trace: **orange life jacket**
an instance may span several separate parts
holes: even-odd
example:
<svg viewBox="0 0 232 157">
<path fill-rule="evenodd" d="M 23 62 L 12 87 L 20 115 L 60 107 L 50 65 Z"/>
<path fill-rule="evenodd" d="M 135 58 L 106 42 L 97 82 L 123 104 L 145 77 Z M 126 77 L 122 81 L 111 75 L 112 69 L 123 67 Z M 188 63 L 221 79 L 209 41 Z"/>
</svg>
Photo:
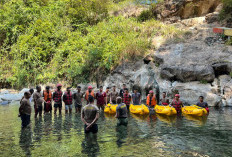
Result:
<svg viewBox="0 0 232 157">
<path fill-rule="evenodd" d="M 43 91 L 44 99 L 45 101 L 49 101 L 50 100 L 51 102 L 52 98 L 52 94 L 50 90 L 49 91 L 48 93 L 47 90 L 45 90 Z"/>
<path fill-rule="evenodd" d="M 90 94 L 88 90 L 87 89 L 85 96 L 86 101 L 88 101 L 89 95 L 89 94 L 92 95 L 95 99 L 94 91 L 92 90 Z"/>
<path fill-rule="evenodd" d="M 151 99 L 151 103 L 150 100 L 150 95 L 149 93 L 147 97 L 146 104 L 149 106 L 155 106 L 157 103 L 155 96 L 154 94 L 152 98 Z"/>
</svg>

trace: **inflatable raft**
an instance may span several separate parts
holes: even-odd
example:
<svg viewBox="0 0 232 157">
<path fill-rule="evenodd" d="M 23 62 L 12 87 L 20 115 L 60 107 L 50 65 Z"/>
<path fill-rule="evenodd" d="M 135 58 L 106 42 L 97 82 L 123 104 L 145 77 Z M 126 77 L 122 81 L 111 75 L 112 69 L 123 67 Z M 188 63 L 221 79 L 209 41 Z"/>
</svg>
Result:
<svg viewBox="0 0 232 157">
<path fill-rule="evenodd" d="M 168 106 L 162 106 L 156 105 L 155 108 L 156 113 L 169 116 L 176 115 L 177 113 L 175 109 L 175 108 Z"/>
<path fill-rule="evenodd" d="M 115 114 L 116 112 L 116 107 L 119 105 L 115 104 L 117 105 L 113 104 L 107 104 L 105 107 L 104 112 L 110 114 Z"/>
<path fill-rule="evenodd" d="M 135 105 L 131 104 L 129 110 L 130 108 L 130 112 L 134 114 L 143 115 L 149 114 L 149 108 L 145 105 L 143 104 L 139 105 Z"/>
<path fill-rule="evenodd" d="M 168 124 L 176 123 L 177 117 L 176 115 L 170 116 L 165 115 L 161 114 L 157 114 L 157 118 L 161 121 Z"/>
<path fill-rule="evenodd" d="M 203 116 L 208 114 L 207 110 L 204 108 L 194 105 L 192 106 L 186 106 L 182 108 L 182 113 L 188 115 L 199 116 Z"/>
</svg>

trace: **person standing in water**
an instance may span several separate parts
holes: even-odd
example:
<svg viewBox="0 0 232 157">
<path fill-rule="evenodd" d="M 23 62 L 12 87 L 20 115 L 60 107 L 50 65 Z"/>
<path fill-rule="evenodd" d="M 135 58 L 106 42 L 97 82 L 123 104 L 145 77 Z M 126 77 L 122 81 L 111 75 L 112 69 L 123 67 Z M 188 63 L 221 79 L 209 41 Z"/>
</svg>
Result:
<svg viewBox="0 0 232 157">
<path fill-rule="evenodd" d="M 166 106 L 169 105 L 169 99 L 166 98 L 166 92 L 163 92 L 162 95 L 162 97 L 160 101 L 162 105 Z"/>
<path fill-rule="evenodd" d="M 95 93 L 94 95 L 93 87 L 91 86 L 89 86 L 88 89 L 85 94 L 85 99 L 87 102 L 88 105 L 89 101 L 88 99 L 90 95 L 94 98 L 95 98 Z"/>
<path fill-rule="evenodd" d="M 103 86 L 100 86 L 100 88 L 98 92 L 96 94 L 97 103 L 97 107 L 100 109 L 98 110 L 102 109 L 104 111 L 105 102 L 106 94 L 107 93 L 103 92 Z"/>
<path fill-rule="evenodd" d="M 136 105 L 140 105 L 141 101 L 141 94 L 137 92 L 139 91 L 136 89 L 134 89 L 134 93 L 132 95 L 132 104 Z"/>
<path fill-rule="evenodd" d="M 123 95 L 123 103 L 125 103 L 127 107 L 128 112 L 129 110 L 131 99 L 131 94 L 130 96 L 129 92 L 127 88 L 124 89 L 125 93 Z"/>
<path fill-rule="evenodd" d="M 19 117 L 21 117 L 22 124 L 22 128 L 26 128 L 30 123 L 31 107 L 29 99 L 30 99 L 31 95 L 29 92 L 25 92 L 24 94 L 24 98 L 20 101 L 19 113 Z"/>
<path fill-rule="evenodd" d="M 126 84 L 123 84 L 123 89 L 120 90 L 120 94 L 119 92 L 121 98 L 123 98 L 123 94 L 124 94 L 126 88 Z"/>
<path fill-rule="evenodd" d="M 36 86 L 36 90 L 38 90 L 33 94 L 34 104 L 35 114 L 35 118 L 37 118 L 38 113 L 41 118 L 42 114 L 42 105 L 44 101 L 42 97 L 41 90 L 41 86 Z"/>
<path fill-rule="evenodd" d="M 106 90 L 105 95 L 106 93 L 105 102 L 106 105 L 110 103 L 110 98 L 111 92 L 110 91 L 110 87 L 107 87 Z"/>
<path fill-rule="evenodd" d="M 176 109 L 178 115 L 179 114 L 181 113 L 181 109 L 183 106 L 183 104 L 181 100 L 180 99 L 180 95 L 179 94 L 175 94 L 175 97 L 172 102 L 171 105 L 172 106 Z"/>
<path fill-rule="evenodd" d="M 155 107 L 157 103 L 156 98 L 153 91 L 151 90 L 150 89 L 148 96 L 147 94 L 147 98 L 146 103 L 149 108 L 154 108 Z"/>
<path fill-rule="evenodd" d="M 209 112 L 208 103 L 206 102 L 204 102 L 204 97 L 203 96 L 199 96 L 199 103 L 198 101 L 196 105 L 200 107 L 204 108 L 208 111 L 206 112 Z"/>
<path fill-rule="evenodd" d="M 67 115 L 68 111 L 70 115 L 72 112 L 72 101 L 73 97 L 71 92 L 71 88 L 69 86 L 66 90 L 66 91 L 63 96 L 63 100 L 65 104 L 65 112 Z"/>
<path fill-rule="evenodd" d="M 118 92 L 116 91 L 116 87 L 114 84 L 113 89 L 110 95 L 110 103 L 112 104 L 116 104 L 116 100 L 118 96 Z"/>
<path fill-rule="evenodd" d="M 81 88 L 79 85 L 77 88 L 77 91 L 73 96 L 75 103 L 75 105 L 76 113 L 81 112 L 83 97 L 84 93 L 82 91 L 81 93 Z"/>
<path fill-rule="evenodd" d="M 45 103 L 44 101 L 44 112 L 46 113 L 50 112 L 51 114 L 52 110 L 52 104 L 51 106 L 52 100 L 52 92 L 50 90 L 50 86 L 46 86 L 46 90 L 43 91 L 43 95 Z"/>
<path fill-rule="evenodd" d="M 61 91 L 62 85 L 61 84 L 57 84 L 57 90 L 53 93 L 54 107 L 54 114 L 58 113 L 57 112 L 57 108 L 59 108 L 59 114 L 61 114 L 62 106 L 62 98 L 63 92 Z"/>
<path fill-rule="evenodd" d="M 118 106 L 116 108 L 116 114 L 115 116 L 118 120 L 117 126 L 118 124 L 118 126 L 123 125 L 127 126 L 126 125 L 128 124 L 127 115 L 128 110 L 127 112 L 127 107 L 123 102 L 122 104 L 122 99 L 123 98 L 119 97 L 118 96 L 117 101 Z"/>
<path fill-rule="evenodd" d="M 29 91 L 31 96 L 29 100 L 31 104 L 33 97 L 34 89 L 32 87 Z"/>
<path fill-rule="evenodd" d="M 81 112 L 81 117 L 82 121 L 84 124 L 84 130 L 86 134 L 90 133 L 91 131 L 94 135 L 95 134 L 98 132 L 98 125 L 96 123 L 99 118 L 99 110 L 97 106 L 95 105 L 94 104 L 94 98 L 93 96 L 89 96 L 89 100 L 88 101 L 89 103 L 85 106 L 83 108 Z"/>
</svg>

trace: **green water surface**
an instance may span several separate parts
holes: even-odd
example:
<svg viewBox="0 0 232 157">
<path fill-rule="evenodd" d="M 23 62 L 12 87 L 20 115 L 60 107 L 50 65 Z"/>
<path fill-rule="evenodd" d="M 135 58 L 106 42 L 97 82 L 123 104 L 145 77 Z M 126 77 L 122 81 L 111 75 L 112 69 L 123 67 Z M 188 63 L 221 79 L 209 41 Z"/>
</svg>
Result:
<svg viewBox="0 0 232 157">
<path fill-rule="evenodd" d="M 83 124 L 80 118 L 80 114 L 65 115 L 64 112 L 62 116 L 46 115 L 41 118 L 34 119 L 32 113 L 31 122 L 31 129 L 21 130 L 21 120 L 17 117 L 19 105 L 17 103 L 3 106 L 0 106 L 0 156 L 4 157 L 21 156 L 31 156 L 35 157 L 40 156 L 62 157 L 75 156 L 100 156 L 104 157 L 117 156 L 162 156 L 166 157 L 171 156 L 181 156 L 185 157 L 192 156 L 232 156 L 232 108 L 217 109 L 211 108 L 209 116 L 206 118 L 182 117 L 182 118 L 158 116 L 154 114 L 146 117 L 137 117 L 133 115 L 129 115 L 129 123 L 127 127 L 116 127 L 117 121 L 113 116 L 104 115 L 101 111 L 99 122 L 99 130 L 96 141 L 91 135 L 87 140 L 84 133 Z"/>
</svg>

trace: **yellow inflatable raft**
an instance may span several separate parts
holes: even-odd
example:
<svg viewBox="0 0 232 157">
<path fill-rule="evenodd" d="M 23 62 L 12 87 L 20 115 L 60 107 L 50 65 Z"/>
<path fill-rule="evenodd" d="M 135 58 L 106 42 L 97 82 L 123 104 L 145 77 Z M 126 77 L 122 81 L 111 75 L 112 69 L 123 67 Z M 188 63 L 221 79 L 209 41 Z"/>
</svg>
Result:
<svg viewBox="0 0 232 157">
<path fill-rule="evenodd" d="M 149 110 L 148 107 L 143 104 L 139 105 L 135 105 L 131 104 L 129 110 L 130 108 L 130 112 L 134 114 L 144 115 L 149 114 Z"/>
<path fill-rule="evenodd" d="M 202 108 L 195 105 L 191 106 L 186 106 L 182 108 L 182 113 L 188 115 L 198 116 L 202 116 L 207 115 L 208 112 L 207 111 L 205 108 Z"/>
<path fill-rule="evenodd" d="M 157 118 L 161 121 L 165 123 L 170 124 L 175 123 L 177 119 L 177 116 L 176 115 L 170 116 L 165 115 L 161 114 L 157 114 Z"/>
<path fill-rule="evenodd" d="M 107 104 L 105 107 L 104 112 L 110 114 L 115 114 L 116 112 L 116 107 L 119 105 L 115 104 L 117 105 L 113 104 Z"/>
<path fill-rule="evenodd" d="M 168 106 L 162 106 L 156 105 L 155 108 L 156 113 L 169 116 L 174 115 L 178 114 L 177 113 L 175 109 L 175 108 Z"/>
</svg>

